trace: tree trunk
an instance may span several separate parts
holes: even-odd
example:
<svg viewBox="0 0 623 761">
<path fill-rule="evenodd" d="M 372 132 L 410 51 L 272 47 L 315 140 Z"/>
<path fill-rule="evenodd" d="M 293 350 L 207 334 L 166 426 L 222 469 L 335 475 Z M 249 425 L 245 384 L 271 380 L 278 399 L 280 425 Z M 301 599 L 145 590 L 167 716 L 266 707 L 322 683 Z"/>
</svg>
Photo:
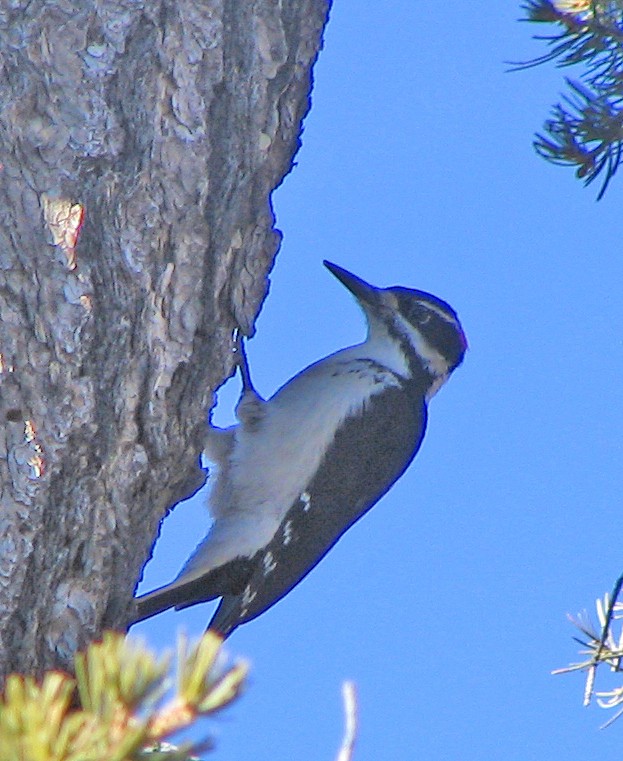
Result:
<svg viewBox="0 0 623 761">
<path fill-rule="evenodd" d="M 279 245 L 269 196 L 291 167 L 309 100 L 312 72 L 328 11 L 328 0 L 143 0 L 34 0 L 0 6 L 0 420 L 0 676 L 14 670 L 35 673 L 52 666 L 70 667 L 72 653 L 107 627 L 123 628 L 128 621 L 132 592 L 166 510 L 204 483 L 198 461 L 214 390 L 232 373 L 232 331 L 238 326 L 249 336 L 267 290 L 267 277 Z"/>
</svg>

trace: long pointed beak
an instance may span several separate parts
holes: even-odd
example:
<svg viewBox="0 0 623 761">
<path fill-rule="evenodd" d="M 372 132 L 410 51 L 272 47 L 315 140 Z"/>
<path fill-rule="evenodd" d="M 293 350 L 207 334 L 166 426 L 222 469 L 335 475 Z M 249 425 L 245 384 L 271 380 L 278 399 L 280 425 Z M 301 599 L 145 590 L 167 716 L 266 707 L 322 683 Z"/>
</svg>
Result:
<svg viewBox="0 0 623 761">
<path fill-rule="evenodd" d="M 379 291 L 381 290 L 376 288 L 347 270 L 324 259 L 323 264 L 357 299 L 363 305 L 375 306 L 379 301 Z"/>
</svg>

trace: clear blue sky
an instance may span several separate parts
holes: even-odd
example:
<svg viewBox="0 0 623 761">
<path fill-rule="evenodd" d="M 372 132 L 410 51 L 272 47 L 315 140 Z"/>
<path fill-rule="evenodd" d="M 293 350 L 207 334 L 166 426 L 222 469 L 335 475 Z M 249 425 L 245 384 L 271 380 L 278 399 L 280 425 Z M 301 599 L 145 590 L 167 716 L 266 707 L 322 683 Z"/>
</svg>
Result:
<svg viewBox="0 0 623 761">
<path fill-rule="evenodd" d="M 621 430 L 623 372 L 621 215 L 622 175 L 598 204 L 596 186 L 585 190 L 570 170 L 550 166 L 535 155 L 530 142 L 563 87 L 561 72 L 551 67 L 507 74 L 505 61 L 526 59 L 545 52 L 529 35 L 545 30 L 519 23 L 520 3 L 429 3 L 340 0 L 333 7 L 297 166 L 274 197 L 284 241 L 249 354 L 257 387 L 267 397 L 304 365 L 363 337 L 363 320 L 347 291 L 321 266 L 327 257 L 377 285 L 403 285 L 431 291 L 452 304 L 460 314 L 471 345 L 466 361 L 431 404 L 428 432 L 421 452 L 407 474 L 293 593 L 262 617 L 238 630 L 227 643 L 228 652 L 252 662 L 248 692 L 234 707 L 206 726 L 216 737 L 219 761 L 333 761 L 342 733 L 341 681 L 356 680 L 360 698 L 360 732 L 355 761 L 596 759 L 620 756 L 622 723 L 599 733 L 598 726 L 611 714 L 581 707 L 583 680 L 577 675 L 552 677 L 548 672 L 577 658 L 566 614 L 590 607 L 623 570 L 619 524 L 623 486 Z M 170 581 L 207 528 L 204 509 L 199 501 L 179 506 L 168 520 L 142 590 Z M 199 635 L 214 609 L 207 605 L 157 618 L 138 628 L 156 648 L 170 646 L 179 627 Z M 223 390 L 216 420 L 228 424 L 238 388 Z"/>
</svg>

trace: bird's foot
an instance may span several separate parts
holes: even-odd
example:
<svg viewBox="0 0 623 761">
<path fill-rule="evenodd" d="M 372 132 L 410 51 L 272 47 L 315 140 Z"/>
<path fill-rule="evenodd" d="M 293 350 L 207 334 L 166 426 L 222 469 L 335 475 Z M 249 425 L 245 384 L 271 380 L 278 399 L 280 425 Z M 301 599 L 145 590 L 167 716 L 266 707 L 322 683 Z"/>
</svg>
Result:
<svg viewBox="0 0 623 761">
<path fill-rule="evenodd" d="M 250 391 L 254 392 L 254 388 L 250 376 L 250 371 L 244 343 L 244 339 L 240 329 L 236 329 L 234 336 L 234 351 L 236 362 L 240 371 L 243 389 L 243 393 Z"/>
<path fill-rule="evenodd" d="M 234 339 L 234 349 L 236 356 L 236 360 L 240 371 L 242 382 L 242 392 L 235 410 L 236 416 L 239 421 L 245 428 L 250 429 L 254 428 L 260 421 L 263 417 L 264 413 L 263 406 L 266 402 L 256 393 L 250 377 L 250 371 L 247 357 L 244 345 L 244 340 L 240 330 L 237 330 Z"/>
</svg>

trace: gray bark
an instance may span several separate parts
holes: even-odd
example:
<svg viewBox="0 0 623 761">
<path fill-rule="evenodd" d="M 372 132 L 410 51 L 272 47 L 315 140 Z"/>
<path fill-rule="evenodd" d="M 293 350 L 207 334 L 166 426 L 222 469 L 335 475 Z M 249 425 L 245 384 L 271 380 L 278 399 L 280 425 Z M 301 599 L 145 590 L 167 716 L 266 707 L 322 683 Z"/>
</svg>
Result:
<svg viewBox="0 0 623 761">
<path fill-rule="evenodd" d="M 291 167 L 309 100 L 311 73 L 328 13 L 328 0 L 30 0 L 1 0 L 0 15 L 0 676 L 14 670 L 35 673 L 52 666 L 69 667 L 73 652 L 108 627 L 123 628 L 129 619 L 133 589 L 166 511 L 204 482 L 198 459 L 214 389 L 232 372 L 231 336 L 236 326 L 251 335 L 279 244 L 269 196 Z"/>
</svg>

